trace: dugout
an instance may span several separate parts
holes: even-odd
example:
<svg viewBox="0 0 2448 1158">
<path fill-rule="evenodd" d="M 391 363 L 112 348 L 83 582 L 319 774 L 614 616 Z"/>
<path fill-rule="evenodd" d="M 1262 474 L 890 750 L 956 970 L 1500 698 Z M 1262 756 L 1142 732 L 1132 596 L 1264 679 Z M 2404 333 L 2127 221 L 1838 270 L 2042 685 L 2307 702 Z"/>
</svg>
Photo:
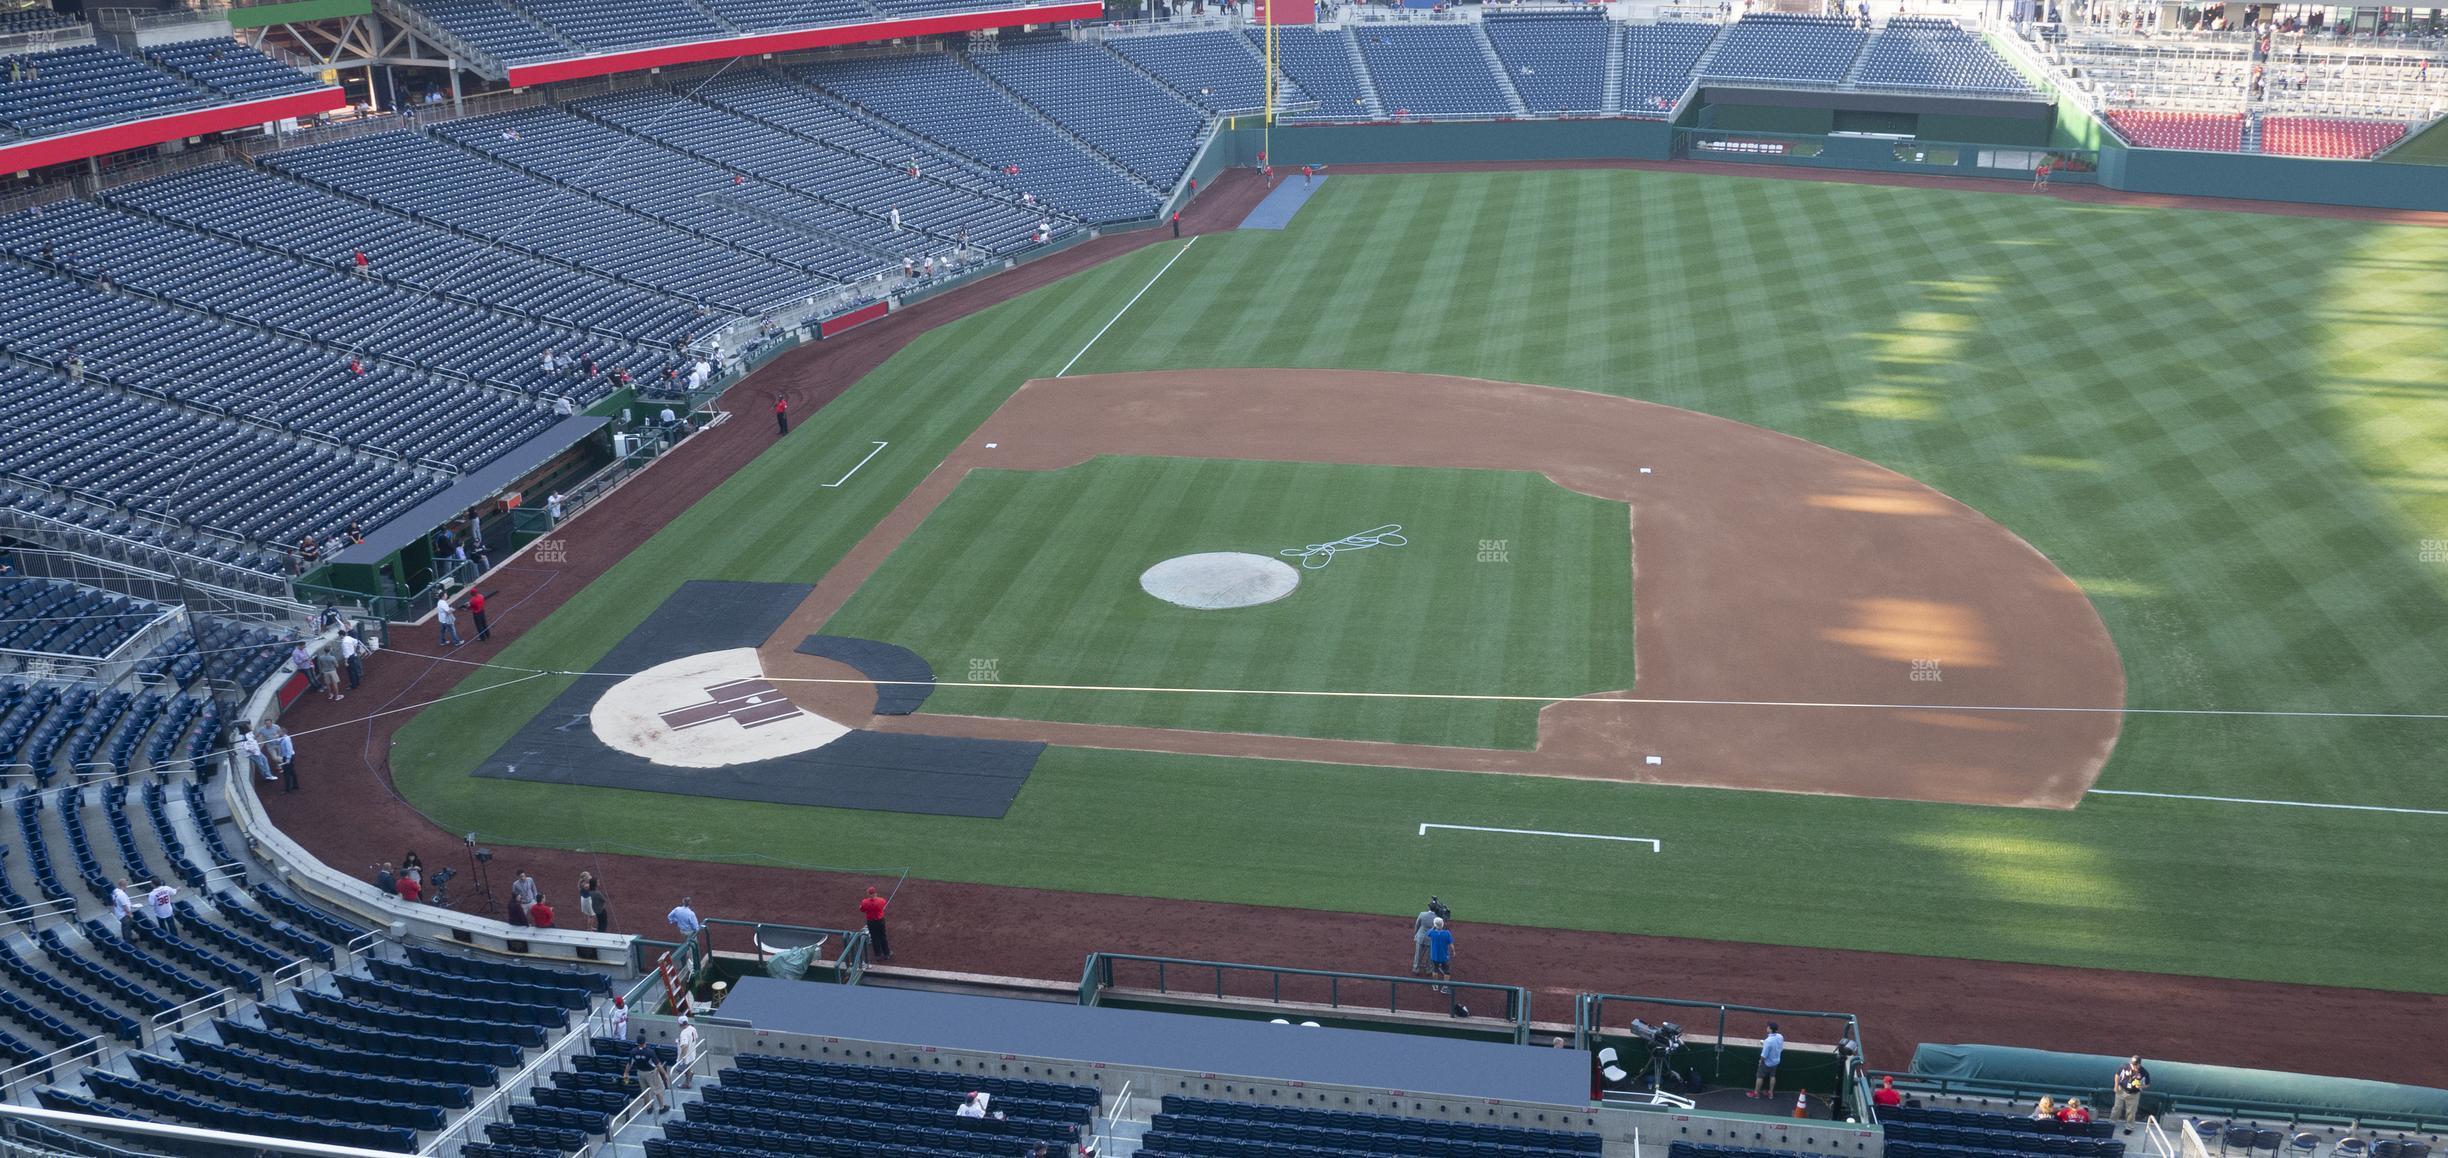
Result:
<svg viewBox="0 0 2448 1158">
<path fill-rule="evenodd" d="M 2385 1082 L 2152 1059 L 2144 1057 L 2153 1081 L 2142 1106 L 2146 1113 L 2201 1113 L 2344 1120 L 2372 1126 L 2434 1131 L 2448 1124 L 2448 1090 Z M 1986 1093 L 2023 1099 L 2044 1093 L 2079 1096 L 2103 1106 L 2110 1104 L 2110 1078 L 2127 1059 L 2112 1055 L 2066 1053 L 1996 1045 L 1923 1043 L 1917 1046 L 1910 1067 L 1913 1079 L 1929 1079 L 1945 1092 Z"/>
</svg>

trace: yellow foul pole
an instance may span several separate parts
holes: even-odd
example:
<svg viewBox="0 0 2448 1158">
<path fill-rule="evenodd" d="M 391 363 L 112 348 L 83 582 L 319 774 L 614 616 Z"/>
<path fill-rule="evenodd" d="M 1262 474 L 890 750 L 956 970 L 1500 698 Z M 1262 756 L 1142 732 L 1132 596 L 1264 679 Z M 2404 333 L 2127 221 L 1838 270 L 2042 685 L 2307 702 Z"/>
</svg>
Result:
<svg viewBox="0 0 2448 1158">
<path fill-rule="evenodd" d="M 1262 156 L 1271 156 L 1271 128 L 1276 116 L 1276 37 L 1275 0 L 1257 0 L 1264 14 L 1264 107 L 1262 119 Z"/>
</svg>

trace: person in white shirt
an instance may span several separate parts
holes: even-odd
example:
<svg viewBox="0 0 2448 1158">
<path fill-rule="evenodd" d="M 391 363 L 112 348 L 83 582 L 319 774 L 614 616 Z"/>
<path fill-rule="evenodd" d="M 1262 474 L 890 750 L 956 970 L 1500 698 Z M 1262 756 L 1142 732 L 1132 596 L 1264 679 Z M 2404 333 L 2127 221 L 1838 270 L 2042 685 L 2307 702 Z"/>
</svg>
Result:
<svg viewBox="0 0 2448 1158">
<path fill-rule="evenodd" d="M 132 899 L 127 891 L 129 882 L 123 878 L 114 886 L 110 898 L 113 914 L 118 926 L 118 934 L 125 939 L 130 931 L 128 923 L 134 912 Z"/>
<path fill-rule="evenodd" d="M 701 1043 L 700 1036 L 691 1019 L 684 1015 L 679 1022 L 679 1029 L 675 1041 L 677 1056 L 678 1079 L 676 1083 L 680 1088 L 689 1088 L 693 1082 L 693 1073 Z"/>
<path fill-rule="evenodd" d="M 548 496 L 546 502 L 549 519 L 556 525 L 564 518 L 566 498 L 562 493 L 556 491 Z"/>
<path fill-rule="evenodd" d="M 233 745 L 236 751 L 248 761 L 259 777 L 267 781 L 277 779 L 270 766 L 269 760 L 249 723 L 241 722 L 237 726 Z"/>
<path fill-rule="evenodd" d="M 176 890 L 165 884 L 154 887 L 148 898 L 152 918 L 159 931 L 168 935 L 175 935 L 176 929 L 173 903 L 176 897 Z"/>
<path fill-rule="evenodd" d="M 609 1036 L 626 1041 L 629 1036 L 630 1018 L 625 1002 L 625 997 L 617 995 L 613 999 L 613 1007 L 611 1011 L 611 1032 Z"/>
<path fill-rule="evenodd" d="M 342 632 L 339 636 L 339 653 L 346 672 L 349 689 L 356 690 L 363 678 L 362 643 L 353 632 Z"/>
</svg>

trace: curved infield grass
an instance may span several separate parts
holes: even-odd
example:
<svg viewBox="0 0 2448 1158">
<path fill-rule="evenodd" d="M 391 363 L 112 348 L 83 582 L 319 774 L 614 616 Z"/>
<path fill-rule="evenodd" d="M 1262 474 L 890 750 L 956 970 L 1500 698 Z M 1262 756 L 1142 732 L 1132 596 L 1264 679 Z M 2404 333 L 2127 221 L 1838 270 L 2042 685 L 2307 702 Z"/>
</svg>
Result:
<svg viewBox="0 0 2448 1158">
<path fill-rule="evenodd" d="M 1205 237 L 1079 361 L 1081 373 L 1226 365 L 1344 367 L 1458 374 L 1628 394 L 1784 430 L 1912 475 L 2000 520 L 2086 586 L 2119 643 L 2136 706 L 2424 711 L 2448 700 L 2448 547 L 2448 429 L 2448 231 L 1876 187 L 1614 171 L 1338 178 L 1286 232 Z M 2066 813 L 1056 750 L 999 823 L 806 810 L 475 780 L 466 774 L 560 688 L 544 678 L 430 708 L 398 737 L 391 764 L 399 789 L 447 827 L 499 841 L 897 866 L 934 878 L 1402 914 L 1430 890 L 1520 923 L 2434 991 L 2448 987 L 2425 938 L 2392 934 L 2448 887 L 2448 818 L 2097 797 Z M 926 335 L 506 650 L 504 663 L 583 670 L 685 577 L 814 581 L 1023 380 L 1060 370 L 1175 251 L 1160 245 Z M 2101 787 L 2443 809 L 2438 721 L 2137 715 Z M 1669 851 L 1645 863 L 1606 858 L 1588 842 L 1420 839 L 1419 821 L 1663 837 Z M 806 481 L 839 478 L 873 441 L 893 442 L 848 487 L 800 495 Z"/>
<path fill-rule="evenodd" d="M 1572 696 L 1633 686 L 1630 512 L 1626 505 L 1569 492 L 1536 473 L 1104 456 L 1062 471 L 973 471 L 826 626 L 825 632 L 893 642 L 924 654 L 941 680 L 926 712 L 1493 748 L 1531 748 L 1540 704 L 1074 692 L 996 688 L 993 683 Z M 1408 544 L 1343 552 L 1308 570 L 1291 596 L 1262 606 L 1207 612 L 1169 605 L 1139 590 L 1138 574 L 1165 558 L 1211 550 L 1273 554 L 1396 523 Z"/>
</svg>

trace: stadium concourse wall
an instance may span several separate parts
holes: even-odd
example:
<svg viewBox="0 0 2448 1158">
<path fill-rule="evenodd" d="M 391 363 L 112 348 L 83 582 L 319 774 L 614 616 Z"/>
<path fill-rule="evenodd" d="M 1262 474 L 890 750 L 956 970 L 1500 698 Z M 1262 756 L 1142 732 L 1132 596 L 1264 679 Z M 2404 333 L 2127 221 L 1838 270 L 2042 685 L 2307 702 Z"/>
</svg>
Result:
<svg viewBox="0 0 2448 1158">
<path fill-rule="evenodd" d="M 2131 148 L 2081 111 L 2060 106 L 2053 125 L 2044 120 L 2014 133 L 2026 140 L 1951 141 L 1925 137 L 1912 143 L 1929 154 L 1952 149 L 1949 163 L 1914 163 L 1896 158 L 1892 142 L 1882 139 L 1742 128 L 1744 118 L 1783 116 L 1793 124 L 1816 123 L 1817 113 L 1799 110 L 1777 114 L 1733 113 L 1737 125 L 1715 127 L 1633 119 L 1277 124 L 1270 131 L 1245 121 L 1221 133 L 1218 150 L 1235 166 L 1253 166 L 1265 150 L 1280 172 L 1306 164 L 1431 163 L 1621 160 L 1664 162 L 1685 159 L 1796 167 L 1906 173 L 2029 182 L 2030 171 L 1982 166 L 1983 154 L 2021 146 L 2096 157 L 2096 184 L 2133 193 L 2305 203 L 2394 210 L 2437 210 L 2448 206 L 2448 165 L 2337 160 Z M 1749 132 L 1773 141 L 1820 141 L 1809 156 L 1737 153 L 1689 147 L 1694 139 Z M 1919 124 L 1929 132 L 1996 127 L 1979 113 L 1926 113 Z M 2065 173 L 2071 181 L 2089 174 Z"/>
</svg>

